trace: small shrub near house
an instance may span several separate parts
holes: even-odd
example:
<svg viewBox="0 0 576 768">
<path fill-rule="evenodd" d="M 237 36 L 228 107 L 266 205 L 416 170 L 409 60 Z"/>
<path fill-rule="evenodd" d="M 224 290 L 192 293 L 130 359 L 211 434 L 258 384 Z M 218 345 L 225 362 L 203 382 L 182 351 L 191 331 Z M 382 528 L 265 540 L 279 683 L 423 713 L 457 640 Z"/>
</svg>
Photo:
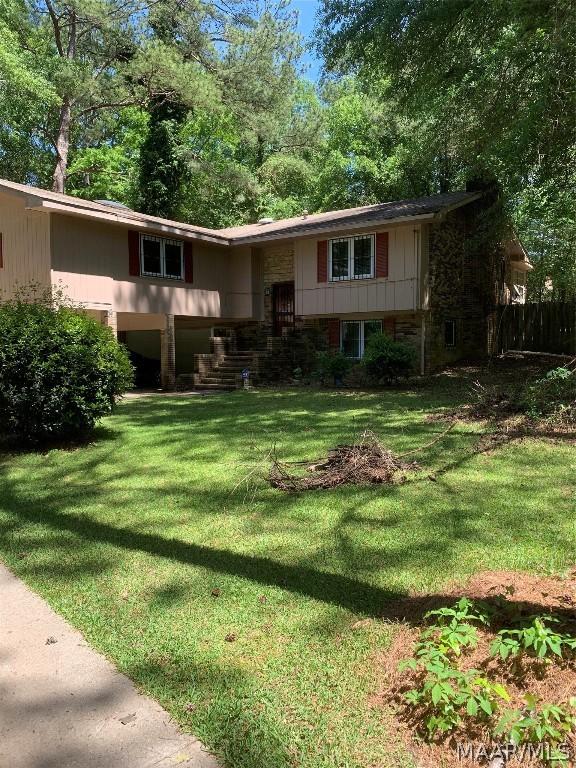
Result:
<svg viewBox="0 0 576 768">
<path fill-rule="evenodd" d="M 0 305 L 0 434 L 28 443 L 38 443 L 54 440 L 82 438 L 91 431 L 98 419 L 110 413 L 117 399 L 132 383 L 132 367 L 125 349 L 118 343 L 109 329 L 79 310 L 69 306 L 63 298 L 29 293 Z"/>
<path fill-rule="evenodd" d="M 416 350 L 411 345 L 395 341 L 389 336 L 383 333 L 378 333 L 371 336 L 367 342 L 362 362 L 370 379 L 379 384 L 386 384 L 408 376 L 414 370 L 416 359 Z"/>
<path fill-rule="evenodd" d="M 335 384 L 340 384 L 353 365 L 353 361 L 349 358 L 339 351 L 325 351 L 317 354 L 315 375 L 322 384 L 330 385 Z"/>
<path fill-rule="evenodd" d="M 296 329 L 278 340 L 278 346 L 268 351 L 261 362 L 259 377 L 265 383 L 276 384 L 294 381 L 306 381 L 311 378 L 317 367 L 317 358 L 319 351 L 324 349 L 326 345 L 323 335 L 315 328 Z"/>
</svg>

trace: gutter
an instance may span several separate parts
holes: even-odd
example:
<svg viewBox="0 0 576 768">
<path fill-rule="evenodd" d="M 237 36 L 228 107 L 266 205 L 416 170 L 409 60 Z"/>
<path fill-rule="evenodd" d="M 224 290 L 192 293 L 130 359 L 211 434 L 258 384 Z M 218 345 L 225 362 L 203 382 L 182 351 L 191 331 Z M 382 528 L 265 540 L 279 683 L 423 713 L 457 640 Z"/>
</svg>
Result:
<svg viewBox="0 0 576 768">
<path fill-rule="evenodd" d="M 184 238 L 192 238 L 206 242 L 222 245 L 231 245 L 230 240 L 215 233 L 204 232 L 200 231 L 132 218 L 121 213 L 100 211 L 85 209 L 38 198 L 28 197 L 26 209 L 46 213 L 60 213 L 67 215 L 126 226 L 130 228 L 157 233 L 159 232 Z"/>
</svg>

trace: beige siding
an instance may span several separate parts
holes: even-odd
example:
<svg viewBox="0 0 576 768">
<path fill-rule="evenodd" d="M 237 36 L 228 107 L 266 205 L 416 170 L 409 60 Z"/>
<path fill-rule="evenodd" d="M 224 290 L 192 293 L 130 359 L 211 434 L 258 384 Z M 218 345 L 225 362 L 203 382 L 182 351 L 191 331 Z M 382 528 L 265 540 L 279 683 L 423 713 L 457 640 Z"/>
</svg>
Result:
<svg viewBox="0 0 576 768">
<path fill-rule="evenodd" d="M 317 282 L 317 238 L 298 240 L 294 242 L 296 286 L 296 314 L 302 316 L 314 316 L 369 312 L 413 311 L 419 308 L 420 234 L 419 227 L 411 226 L 372 229 L 365 232 L 389 231 L 389 277 L 363 280 L 321 283 Z M 344 232 L 333 237 L 348 235 Z"/>
<path fill-rule="evenodd" d="M 172 281 L 130 276 L 128 256 L 128 230 L 124 228 L 52 213 L 52 283 L 62 282 L 69 297 L 93 308 L 111 307 L 119 312 L 154 313 L 220 318 L 243 318 L 252 316 L 252 302 L 251 253 L 249 248 L 230 249 L 195 241 L 193 246 L 194 260 L 194 282 L 190 285 L 176 284 Z"/>
<path fill-rule="evenodd" d="M 2 235 L 3 257 L 3 267 L 0 271 L 0 295 L 5 298 L 12 296 L 17 286 L 25 286 L 35 283 L 48 288 L 50 284 L 50 254 L 49 217 L 39 212 L 26 210 L 24 198 L 0 193 L 0 231 Z"/>
</svg>

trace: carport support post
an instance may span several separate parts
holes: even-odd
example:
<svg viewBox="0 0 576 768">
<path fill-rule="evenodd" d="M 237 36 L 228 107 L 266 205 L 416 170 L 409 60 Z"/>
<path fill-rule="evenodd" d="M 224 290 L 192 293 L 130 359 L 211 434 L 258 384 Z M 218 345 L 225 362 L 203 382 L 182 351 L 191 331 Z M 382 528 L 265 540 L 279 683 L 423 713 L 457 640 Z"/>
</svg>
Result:
<svg viewBox="0 0 576 768">
<path fill-rule="evenodd" d="M 174 315 L 168 314 L 165 317 L 165 328 L 160 330 L 161 342 L 161 385 L 164 390 L 175 390 L 176 371 L 175 358 L 175 340 Z"/>
<path fill-rule="evenodd" d="M 116 311 L 112 310 L 104 310 L 103 324 L 110 328 L 117 339 L 117 315 Z"/>
</svg>

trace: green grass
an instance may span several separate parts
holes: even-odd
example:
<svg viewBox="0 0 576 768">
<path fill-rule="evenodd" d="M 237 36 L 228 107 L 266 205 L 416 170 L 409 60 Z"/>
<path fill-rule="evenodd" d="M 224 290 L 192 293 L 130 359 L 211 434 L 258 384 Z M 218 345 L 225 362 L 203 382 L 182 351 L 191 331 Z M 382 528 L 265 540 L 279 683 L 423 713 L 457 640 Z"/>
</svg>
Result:
<svg viewBox="0 0 576 768">
<path fill-rule="evenodd" d="M 99 431 L 96 443 L 76 450 L 6 456 L 0 465 L 0 556 L 119 667 L 234 768 L 336 768 L 410 765 L 382 711 L 368 703 L 378 684 L 377 654 L 388 645 L 395 624 L 385 621 L 395 601 L 418 589 L 440 593 L 447 583 L 483 569 L 522 569 L 557 573 L 575 562 L 575 458 L 574 446 L 526 439 L 488 454 L 473 455 L 479 427 L 461 425 L 418 457 L 425 470 L 402 486 L 351 488 L 286 496 L 258 481 L 240 482 L 273 444 L 282 459 L 316 458 L 368 426 L 397 453 L 429 443 L 444 427 L 425 418 L 429 411 L 452 404 L 456 394 L 425 390 L 363 394 L 297 391 L 248 393 L 202 398 L 147 398 L 124 402 Z"/>
</svg>

